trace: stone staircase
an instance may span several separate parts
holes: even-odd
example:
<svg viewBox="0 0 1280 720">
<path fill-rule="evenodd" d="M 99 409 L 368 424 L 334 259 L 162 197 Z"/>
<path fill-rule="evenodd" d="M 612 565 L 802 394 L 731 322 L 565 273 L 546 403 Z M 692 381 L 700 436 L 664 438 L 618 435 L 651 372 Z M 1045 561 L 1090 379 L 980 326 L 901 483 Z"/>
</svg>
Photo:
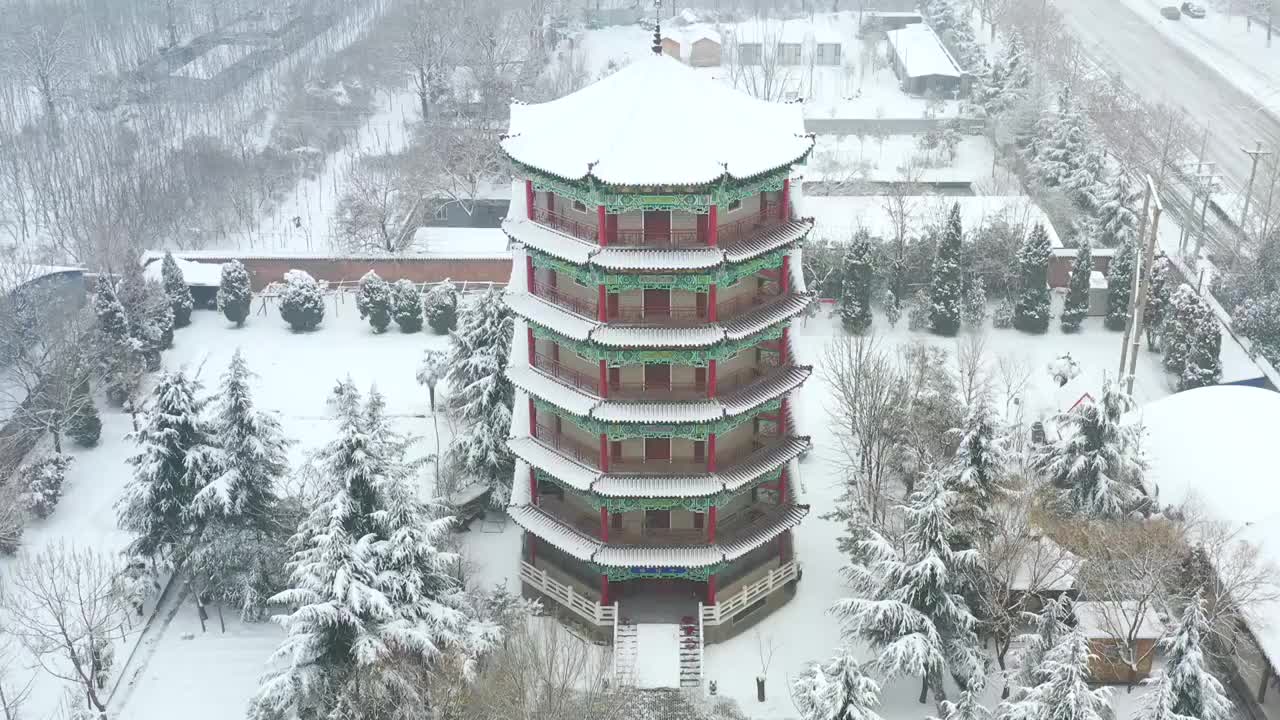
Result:
<svg viewBox="0 0 1280 720">
<path fill-rule="evenodd" d="M 680 673 L 680 688 L 700 688 L 702 684 L 703 664 L 703 640 L 699 618 L 685 617 L 680 624 L 680 649 L 679 653 Z"/>
<path fill-rule="evenodd" d="M 619 620 L 615 627 L 613 651 L 614 678 L 616 685 L 622 687 L 635 685 L 636 676 L 637 650 L 637 629 L 634 623 Z"/>
</svg>

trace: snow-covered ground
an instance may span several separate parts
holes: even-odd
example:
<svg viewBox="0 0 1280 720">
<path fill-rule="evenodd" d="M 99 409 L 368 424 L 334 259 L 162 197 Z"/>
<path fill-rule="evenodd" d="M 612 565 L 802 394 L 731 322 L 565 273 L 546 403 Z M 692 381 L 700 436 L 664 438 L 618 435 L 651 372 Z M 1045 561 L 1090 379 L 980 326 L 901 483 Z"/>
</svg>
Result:
<svg viewBox="0 0 1280 720">
<path fill-rule="evenodd" d="M 262 48 L 257 45 L 229 43 L 224 43 L 210 47 L 207 51 L 171 73 L 178 76 L 196 79 L 211 79 L 223 71 Z"/>
<path fill-rule="evenodd" d="M 952 206 L 959 203 L 963 229 L 968 232 L 997 219 L 1029 229 L 1037 223 L 1044 223 L 1052 246 L 1061 247 L 1061 241 L 1049 218 L 1031 198 L 1023 196 L 958 196 L 920 195 L 907 197 L 902 205 L 908 217 L 909 237 L 918 236 L 928 228 L 943 226 Z M 895 237 L 893 217 L 890 213 L 890 198 L 883 196 L 819 196 L 805 195 L 798 205 L 799 214 L 815 218 L 813 238 L 837 241 L 849 240 L 858 230 L 865 229 L 874 237 L 888 238 Z"/>
<path fill-rule="evenodd" d="M 911 180 L 924 183 L 971 183 L 988 180 L 992 175 L 994 167 L 994 150 L 985 136 L 962 136 L 956 146 L 955 157 L 948 157 L 938 149 L 922 149 L 919 144 L 922 136 L 894 134 L 880 138 L 869 135 L 820 135 L 803 172 L 806 181 L 852 182 L 859 180 L 881 182 Z"/>
</svg>

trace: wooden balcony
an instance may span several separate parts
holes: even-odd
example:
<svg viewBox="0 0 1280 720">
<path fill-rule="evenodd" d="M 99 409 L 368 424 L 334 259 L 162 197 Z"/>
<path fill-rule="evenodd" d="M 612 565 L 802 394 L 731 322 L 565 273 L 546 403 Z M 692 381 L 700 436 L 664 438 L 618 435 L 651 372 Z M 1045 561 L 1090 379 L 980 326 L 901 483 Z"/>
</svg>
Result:
<svg viewBox="0 0 1280 720">
<path fill-rule="evenodd" d="M 621 529 L 609 527 L 607 542 L 612 545 L 675 546 L 702 545 L 710 543 L 707 525 L 708 520 L 704 516 L 704 527 L 699 529 L 687 528 L 666 528 L 650 527 Z M 753 504 L 730 514 L 720 516 L 717 522 L 716 543 L 730 544 L 741 535 L 752 531 L 769 516 L 786 507 L 764 501 Z M 599 513 L 560 500 L 554 496 L 542 495 L 538 506 L 545 512 L 585 534 L 602 540 Z"/>
<path fill-rule="evenodd" d="M 611 457 L 609 461 L 609 473 L 616 474 L 658 475 L 694 475 L 707 473 L 706 461 L 691 458 L 679 458 L 672 460 L 647 459 L 624 455 Z M 600 470 L 600 450 L 598 446 L 591 446 L 566 433 L 556 432 L 554 426 L 539 423 L 536 428 L 536 441 L 563 456 L 593 469 Z M 717 453 L 717 458 L 722 461 L 719 466 L 720 471 L 728 470 L 738 463 L 747 461 L 757 452 L 786 442 L 787 438 L 779 436 L 771 432 L 761 432 L 753 437 L 749 446 L 738 452 L 733 452 L 733 462 L 727 462 L 729 453 Z"/>
<path fill-rule="evenodd" d="M 608 239 L 609 245 L 652 248 L 682 248 L 707 246 L 709 234 L 705 229 L 700 235 L 698 229 L 616 229 Z M 769 203 L 758 211 L 746 217 L 730 222 L 717 224 L 717 246 L 731 247 L 788 222 L 779 217 L 778 203 Z M 581 221 L 544 208 L 535 209 L 534 222 L 587 242 L 595 244 L 599 242 L 599 228 L 597 223 Z"/>
</svg>

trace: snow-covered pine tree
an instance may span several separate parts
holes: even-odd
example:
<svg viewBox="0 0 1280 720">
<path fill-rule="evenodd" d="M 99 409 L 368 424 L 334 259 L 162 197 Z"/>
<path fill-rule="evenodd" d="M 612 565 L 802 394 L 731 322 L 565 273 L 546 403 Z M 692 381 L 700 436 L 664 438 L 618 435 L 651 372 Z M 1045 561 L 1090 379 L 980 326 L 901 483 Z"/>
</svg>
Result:
<svg viewBox="0 0 1280 720">
<path fill-rule="evenodd" d="M 1178 376 L 1178 389 L 1183 390 L 1217 384 L 1221 378 L 1221 329 L 1212 309 L 1205 300 L 1184 282 L 1170 299 L 1172 315 L 1166 326 L 1168 333 L 1165 367 Z"/>
<path fill-rule="evenodd" d="M 403 333 L 415 333 L 421 331 L 423 324 L 422 300 L 416 285 L 410 280 L 403 278 L 396 281 L 391 288 L 391 305 L 393 318 Z"/>
<path fill-rule="evenodd" d="M 1175 290 L 1172 263 L 1163 252 L 1158 252 L 1153 259 L 1150 277 L 1150 285 L 1144 320 L 1144 326 L 1149 351 L 1161 350 L 1164 344 L 1164 331 L 1172 313 L 1172 295 Z"/>
<path fill-rule="evenodd" d="M 365 404 L 348 381 L 336 395 L 339 419 L 338 436 L 321 451 L 318 461 L 329 493 L 302 523 L 291 542 L 290 587 L 270 600 L 292 611 L 277 617 L 287 636 L 272 657 L 273 665 L 252 700 L 249 715 L 252 720 L 282 720 L 299 717 L 339 717 L 345 720 L 372 720 L 389 717 L 386 707 L 398 708 L 395 718 L 428 717 L 432 705 L 414 676 L 449 658 L 458 658 L 467 676 L 474 671 L 475 659 L 495 645 L 499 632 L 494 624 L 473 619 L 461 584 L 453 573 L 459 558 L 439 549 L 450 533 L 453 520 L 417 499 L 414 477 L 417 468 L 403 459 L 408 439 L 395 434 L 386 422 L 381 400 L 374 392 Z"/>
<path fill-rule="evenodd" d="M 148 281 L 145 286 L 143 303 L 141 313 L 130 313 L 128 317 L 140 319 L 131 330 L 142 349 L 147 371 L 159 370 L 162 351 L 171 347 L 174 335 L 174 320 L 172 302 L 162 286 L 154 281 Z"/>
<path fill-rule="evenodd" d="M 279 295 L 281 317 L 288 323 L 295 332 L 300 332 L 314 330 L 322 321 L 325 313 L 323 295 L 319 284 L 308 272 L 294 269 L 287 272 L 284 277 L 285 283 Z"/>
<path fill-rule="evenodd" d="M 391 322 L 391 291 L 389 286 L 374 270 L 369 270 L 360 280 L 356 303 L 361 318 L 368 318 L 371 326 L 376 333 L 381 333 L 385 331 Z"/>
<path fill-rule="evenodd" d="M 1169 694 L 1169 707 L 1175 716 L 1197 720 L 1229 720 L 1233 717 L 1232 703 L 1226 695 L 1222 683 L 1212 674 L 1205 657 L 1203 643 L 1209 628 L 1202 597 L 1198 594 L 1185 608 L 1178 627 L 1174 634 L 1162 641 L 1165 652 L 1165 666 L 1162 674 L 1169 682 L 1161 689 Z"/>
<path fill-rule="evenodd" d="M 1089 682 L 1089 664 L 1091 653 L 1088 638 L 1077 628 L 1069 631 L 1046 654 L 1036 673 L 1044 679 L 1019 699 L 1003 704 L 998 715 L 1002 720 L 1111 720 L 1113 716 L 1108 688 L 1091 689 Z"/>
<path fill-rule="evenodd" d="M 932 305 L 929 299 L 926 289 L 922 287 L 914 293 L 907 309 L 908 326 L 909 330 L 924 330 L 930 326 Z"/>
<path fill-rule="evenodd" d="M 969 413 L 960 432 L 960 439 L 954 462 L 942 470 L 944 483 L 956 496 L 952 510 L 952 520 L 957 529 L 956 538 L 962 539 L 965 547 L 975 547 L 977 537 L 989 537 L 995 530 L 994 506 L 1008 493 L 1005 484 L 1009 462 L 1003 439 L 998 436 L 996 424 L 990 407 L 982 402 Z"/>
<path fill-rule="evenodd" d="M 239 260 L 232 260 L 222 265 L 219 290 L 217 296 L 218 308 L 228 320 L 241 327 L 249 314 L 252 296 L 248 271 Z"/>
<path fill-rule="evenodd" d="M 458 313 L 459 299 L 457 290 L 450 278 L 431 287 L 425 295 L 423 301 L 427 323 L 436 335 L 444 335 L 456 329 L 458 325 Z"/>
<path fill-rule="evenodd" d="M 119 407 L 134 393 L 142 373 L 142 365 L 139 348 L 129 333 L 129 326 L 124 307 L 117 297 L 115 285 L 107 274 L 101 274 L 95 283 L 94 310 L 96 318 L 95 339 L 95 353 L 108 400 Z"/>
<path fill-rule="evenodd" d="M 1110 179 L 1100 194 L 1096 219 L 1099 232 L 1100 245 L 1104 247 L 1121 247 L 1136 243 L 1139 231 L 1142 190 L 1125 172 L 1117 172 Z"/>
<path fill-rule="evenodd" d="M 892 289 L 886 288 L 884 293 L 883 302 L 886 318 L 891 328 L 895 327 L 901 316 L 901 307 L 899 299 L 895 294 Z"/>
<path fill-rule="evenodd" d="M 1025 240 L 1019 251 L 1017 259 L 1020 278 L 1020 289 L 1014 311 L 1014 327 L 1027 332 L 1042 333 L 1047 330 L 1050 320 L 1050 297 L 1047 282 L 1047 272 L 1051 251 L 1048 235 L 1043 225 L 1037 223 Z"/>
<path fill-rule="evenodd" d="M 915 675 L 922 677 L 920 702 L 924 703 L 930 686 L 939 697 L 944 697 L 943 674 L 948 671 L 964 690 L 979 690 L 984 680 L 984 655 L 975 631 L 976 620 L 961 592 L 967 572 L 976 566 L 977 554 L 972 550 L 955 551 L 950 544 L 956 530 L 953 518 L 955 494 L 946 488 L 939 476 L 927 477 L 921 490 L 912 495 L 910 504 L 900 508 L 906 521 L 900 544 L 893 544 L 876 530 L 870 530 L 868 539 L 859 543 L 859 553 L 864 557 L 842 571 L 856 594 L 835 604 L 831 611 L 841 618 L 847 633 L 877 649 L 876 665 L 886 676 Z"/>
<path fill-rule="evenodd" d="M 162 274 L 164 291 L 170 301 L 172 310 L 174 327 L 179 328 L 185 327 L 190 324 L 190 319 L 194 304 L 192 295 L 182 272 L 171 253 L 166 251 L 162 263 Z"/>
<path fill-rule="evenodd" d="M 277 484 L 288 470 L 287 453 L 288 443 L 275 416 L 255 408 L 250 387 L 253 376 L 240 352 L 237 348 L 222 378 L 216 398 L 211 428 L 221 447 L 215 473 L 194 498 L 192 515 L 205 522 L 215 521 L 270 530 L 275 528 L 278 502 Z"/>
<path fill-rule="evenodd" d="M 74 407 L 66 429 L 69 436 L 79 445 L 86 448 L 96 446 L 100 438 L 102 425 L 99 415 L 89 384 L 85 381 L 75 391 Z"/>
<path fill-rule="evenodd" d="M 27 509 L 39 518 L 47 518 L 54 510 L 61 496 L 66 471 L 73 460 L 72 456 L 58 453 L 54 453 L 38 460 L 25 467 L 21 472 L 20 482 L 23 489 L 22 498 Z"/>
<path fill-rule="evenodd" d="M 1081 242 L 1072 266 L 1068 290 L 1061 318 L 1061 327 L 1064 332 L 1077 332 L 1089 310 L 1090 279 L 1092 268 L 1092 249 L 1089 241 L 1086 237 Z"/>
<path fill-rule="evenodd" d="M 450 399 L 468 431 L 450 448 L 463 473 L 482 479 L 492 487 L 491 501 L 497 507 L 505 506 L 510 495 L 514 458 L 506 443 L 510 430 L 515 389 L 504 373 L 511 350 L 514 320 L 498 289 L 491 289 L 478 297 L 461 315 L 458 330 L 451 335 L 448 380 L 450 387 Z"/>
<path fill-rule="evenodd" d="M 862 333 L 872 325 L 871 296 L 873 278 L 872 269 L 873 248 L 869 234 L 863 229 L 857 233 L 847 247 L 841 263 L 841 282 L 840 312 L 842 324 L 847 331 L 853 333 Z"/>
<path fill-rule="evenodd" d="M 874 710 L 879 704 L 879 686 L 874 680 L 863 673 L 857 660 L 847 647 L 840 647 L 833 658 L 827 664 L 812 662 L 793 683 L 792 695 L 802 720 L 881 720 L 881 716 Z"/>
<path fill-rule="evenodd" d="M 1129 317 L 1129 305 L 1136 266 L 1136 257 L 1137 249 L 1135 243 L 1126 243 L 1116 247 L 1115 253 L 1110 262 L 1107 275 L 1108 285 L 1106 328 L 1113 330 L 1122 330 L 1126 327 Z"/>
<path fill-rule="evenodd" d="M 990 720 L 992 713 L 982 704 L 978 693 L 971 690 L 967 690 L 960 693 L 958 702 L 943 701 L 940 705 L 941 715 L 931 718 L 929 720 Z"/>
<path fill-rule="evenodd" d="M 1146 502 L 1144 479 L 1145 469 L 1141 452 L 1141 427 L 1121 422 L 1122 416 L 1134 407 L 1133 399 L 1116 383 L 1107 381 L 1097 402 L 1079 404 L 1058 419 L 1061 429 L 1060 438 L 1042 447 L 1038 461 L 1058 494 L 1057 505 L 1060 512 L 1099 518 L 1119 518 L 1140 509 Z"/>
<path fill-rule="evenodd" d="M 954 336 L 960 327 L 963 286 L 961 271 L 962 231 L 959 204 L 955 203 L 951 208 L 943 235 L 937 247 L 933 263 L 930 296 L 931 305 L 930 312 L 931 329 L 934 333 L 946 336 Z"/>
<path fill-rule="evenodd" d="M 961 318 L 964 325 L 971 331 L 979 331 L 985 323 L 988 312 L 988 301 L 985 288 L 985 283 L 981 277 L 975 276 L 970 281 L 964 295 L 961 306 Z"/>
<path fill-rule="evenodd" d="M 1063 594 L 1056 598 L 1046 598 L 1039 612 L 1034 614 L 1034 625 L 1031 632 L 1021 635 L 1019 640 L 1024 649 L 1018 654 L 1018 671 L 1013 677 L 1014 684 L 1019 688 L 1012 697 L 1016 700 L 1025 698 L 1027 694 L 1046 679 L 1043 662 L 1046 656 L 1071 630 L 1066 621 L 1073 616 L 1072 601 L 1069 595 Z M 998 714 L 1003 715 L 1003 707 Z"/>
<path fill-rule="evenodd" d="M 170 552 L 185 545 L 192 528 L 190 513 L 193 499 L 214 475 L 220 455 L 212 428 L 200 417 L 205 401 L 197 397 L 200 385 L 181 371 L 163 374 L 152 393 L 152 402 L 141 429 L 129 436 L 139 445 L 140 452 L 128 460 L 134 467 L 134 475 L 118 505 L 120 527 L 138 535 L 130 545 L 130 553 L 152 557 L 161 552 Z"/>
</svg>

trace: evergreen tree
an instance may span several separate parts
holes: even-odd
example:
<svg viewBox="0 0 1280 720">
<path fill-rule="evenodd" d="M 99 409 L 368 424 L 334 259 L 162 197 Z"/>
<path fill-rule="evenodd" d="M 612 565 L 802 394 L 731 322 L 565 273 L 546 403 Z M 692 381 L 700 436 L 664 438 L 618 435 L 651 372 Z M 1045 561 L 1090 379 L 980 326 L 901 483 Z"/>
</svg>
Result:
<svg viewBox="0 0 1280 720">
<path fill-rule="evenodd" d="M 250 278 L 247 270 L 239 260 L 232 260 L 222 265 L 219 290 L 217 297 L 218 308 L 228 320 L 236 324 L 236 327 L 242 327 L 249 314 L 252 296 L 251 291 Z"/>
<path fill-rule="evenodd" d="M 981 704 L 978 693 L 968 690 L 961 692 L 959 702 L 954 703 L 945 701 L 940 704 L 941 716 L 929 720 L 990 720 L 992 714 L 986 707 Z"/>
<path fill-rule="evenodd" d="M 1042 333 L 1047 330 L 1050 319 L 1050 297 L 1047 282 L 1047 270 L 1051 252 L 1048 235 L 1043 225 L 1037 224 L 1029 234 L 1020 249 L 1017 258 L 1020 280 L 1020 290 L 1015 307 L 1014 318 L 1014 327 L 1027 332 Z"/>
<path fill-rule="evenodd" d="M 134 468 L 134 475 L 118 505 L 120 527 L 139 535 L 130 545 L 130 553 L 151 557 L 161 552 L 170 552 L 185 545 L 191 533 L 190 508 L 195 497 L 216 472 L 219 455 L 212 428 L 199 417 L 205 402 L 196 396 L 200 385 L 179 371 L 162 375 L 152 394 L 152 402 L 142 428 L 130 436 L 139 446 L 140 452 L 129 459 Z"/>
<path fill-rule="evenodd" d="M 1064 594 L 1056 598 L 1046 598 L 1038 614 L 1034 614 L 1034 624 L 1033 631 L 1022 635 L 1019 639 L 1024 648 L 1019 655 L 1019 668 L 1014 678 L 1014 682 L 1019 688 L 1014 700 L 1025 699 L 1028 693 L 1046 680 L 1044 660 L 1048 653 L 1071 631 L 1066 621 L 1073 616 L 1072 603 L 1069 595 Z"/>
<path fill-rule="evenodd" d="M 1079 629 L 1073 629 L 1065 634 L 1047 653 L 1035 672 L 1044 679 L 1019 699 L 1002 706 L 999 717 L 1003 719 L 1034 720 L 1110 720 L 1113 716 L 1107 688 L 1091 689 L 1089 685 L 1089 664 L 1091 656 L 1089 641 Z"/>
<path fill-rule="evenodd" d="M 1103 157 L 1097 149 L 1099 145 L 1085 115 L 1077 105 L 1069 86 L 1064 86 L 1060 93 L 1056 110 L 1045 114 L 1037 125 L 1036 138 L 1031 147 L 1031 170 L 1046 187 L 1061 187 L 1081 207 L 1091 209 L 1098 204 L 1097 189 L 1104 171 Z"/>
<path fill-rule="evenodd" d="M 988 301 L 985 288 L 985 284 L 981 277 L 973 277 L 965 293 L 961 307 L 961 317 L 964 325 L 971 331 L 979 331 L 985 323 L 987 316 L 987 309 Z"/>
<path fill-rule="evenodd" d="M 307 272 L 295 269 L 287 272 L 284 277 L 285 285 L 279 296 L 281 317 L 297 332 L 314 330 L 322 321 L 324 316 L 324 300 L 319 283 Z"/>
<path fill-rule="evenodd" d="M 185 327 L 190 324 L 190 318 L 194 305 L 194 300 L 182 272 L 171 253 L 166 251 L 163 259 L 162 273 L 164 292 L 169 298 L 172 311 L 174 326 L 178 328 Z"/>
<path fill-rule="evenodd" d="M 879 685 L 863 673 L 857 660 L 847 648 L 837 648 L 836 654 L 827 664 L 811 663 L 793 684 L 793 697 L 802 720 L 882 720 L 875 709 L 879 704 Z"/>
<path fill-rule="evenodd" d="M 61 496 L 66 471 L 74 458 L 56 452 L 28 465 L 21 471 L 20 482 L 23 489 L 22 498 L 27 509 L 37 517 L 43 519 L 51 515 Z"/>
<path fill-rule="evenodd" d="M 865 230 L 859 232 L 848 246 L 841 263 L 841 273 L 842 285 L 840 301 L 841 320 L 846 331 L 853 333 L 862 333 L 872 325 L 871 293 L 873 277 L 872 272 L 872 261 L 873 249 L 869 234 Z"/>
<path fill-rule="evenodd" d="M 967 547 L 975 547 L 977 538 L 994 535 L 996 522 L 993 511 L 997 503 L 1006 493 L 1005 481 L 1008 470 L 1008 457 L 1003 440 L 997 436 L 997 428 L 990 409 L 984 402 L 970 412 L 961 430 L 955 461 L 945 468 L 943 477 L 946 487 L 957 495 L 953 509 L 953 521 L 957 529 L 956 537 Z"/>
<path fill-rule="evenodd" d="M 899 300 L 892 289 L 886 288 L 883 300 L 886 318 L 891 328 L 895 327 L 901 315 L 901 308 Z"/>
<path fill-rule="evenodd" d="M 147 281 L 144 291 L 142 311 L 138 313 L 130 313 L 131 318 L 136 317 L 140 320 L 132 329 L 135 338 L 142 349 L 147 371 L 159 370 L 162 351 L 171 347 L 174 335 L 174 320 L 172 303 L 161 285 L 152 281 Z"/>
<path fill-rule="evenodd" d="M 217 520 L 269 530 L 275 526 L 278 500 L 276 486 L 288 469 L 286 449 L 288 445 L 275 415 L 255 409 L 249 384 L 254 375 L 248 368 L 241 352 L 236 350 L 219 386 L 211 429 L 220 442 L 221 451 L 217 460 L 217 472 L 195 497 L 193 515 L 204 520 Z"/>
<path fill-rule="evenodd" d="M 401 278 L 391 287 L 391 305 L 393 318 L 403 333 L 415 333 L 421 331 L 423 323 L 422 299 L 416 286 L 411 280 Z"/>
<path fill-rule="evenodd" d="M 504 373 L 510 355 L 514 321 L 498 289 L 491 289 L 479 297 L 462 315 L 457 331 L 451 335 L 448 380 L 451 389 L 450 398 L 469 432 L 452 446 L 451 451 L 463 472 L 482 479 L 492 487 L 491 501 L 499 508 L 507 505 L 515 459 L 505 443 L 510 431 L 515 389 Z"/>
<path fill-rule="evenodd" d="M 948 336 L 955 335 L 960 326 L 963 288 L 960 263 L 962 247 L 962 231 L 959 204 L 955 203 L 951 209 L 942 239 L 938 244 L 933 264 L 930 295 L 931 305 L 930 317 L 933 333 Z"/>
<path fill-rule="evenodd" d="M 1195 720 L 1228 720 L 1233 717 L 1231 701 L 1227 698 L 1223 685 L 1210 671 L 1202 644 L 1209 627 L 1205 613 L 1203 600 L 1199 594 L 1184 609 L 1177 632 L 1162 641 L 1166 654 L 1163 674 L 1167 681 L 1156 691 L 1167 693 L 1169 708 L 1173 716 Z"/>
<path fill-rule="evenodd" d="M 1221 378 L 1221 329 L 1217 319 L 1208 303 L 1188 285 L 1183 283 L 1170 299 L 1172 316 L 1166 326 L 1168 333 L 1167 351 L 1164 361 L 1166 368 L 1178 376 L 1178 389 L 1183 390 L 1217 384 Z"/>
<path fill-rule="evenodd" d="M 419 717 L 433 705 L 416 677 L 450 658 L 459 658 L 466 669 L 498 640 L 496 625 L 475 620 L 468 609 L 464 589 L 454 573 L 459 558 L 439 549 L 451 532 L 453 520 L 417 499 L 414 467 L 403 459 L 409 440 L 393 432 L 386 421 L 382 400 L 375 392 L 365 404 L 348 381 L 336 395 L 339 417 L 338 435 L 320 454 L 319 463 L 328 493 L 304 521 L 291 541 L 290 587 L 270 600 L 292 611 L 277 617 L 287 636 L 271 658 L 273 664 L 252 701 L 249 716 L 253 720 L 283 720 L 296 717 L 354 720 Z"/>
<path fill-rule="evenodd" d="M 371 326 L 377 334 L 384 332 L 390 324 L 392 315 L 390 286 L 371 269 L 361 278 L 356 303 L 361 318 L 368 318 Z"/>
<path fill-rule="evenodd" d="M 1142 190 L 1125 172 L 1116 172 L 1100 193 L 1097 216 L 1100 244 L 1105 247 L 1121 247 L 1137 243 L 1140 226 L 1139 214 L 1142 202 Z"/>
<path fill-rule="evenodd" d="M 1089 310 L 1090 280 L 1092 269 L 1092 249 L 1088 239 L 1084 239 L 1081 243 L 1073 263 L 1066 300 L 1061 318 L 1061 327 L 1064 332 L 1073 332 L 1078 331 Z"/>
<path fill-rule="evenodd" d="M 1172 295 L 1174 291 L 1174 278 L 1172 274 L 1172 264 L 1168 257 L 1159 251 L 1153 259 L 1147 303 L 1144 315 L 1144 327 L 1147 338 L 1149 350 L 1157 350 L 1164 346 L 1163 338 L 1166 326 L 1172 315 Z"/>
<path fill-rule="evenodd" d="M 917 675 L 923 678 L 920 700 L 923 704 L 931 686 L 939 697 L 943 694 L 943 673 L 949 671 L 963 690 L 980 690 L 984 675 L 984 657 L 975 630 L 976 620 L 961 592 L 966 573 L 977 566 L 976 551 L 955 551 L 950 544 L 956 530 L 953 518 L 954 494 L 936 477 L 927 479 L 924 487 L 913 495 L 909 505 L 901 508 L 906 519 L 901 541 L 896 546 L 875 530 L 868 530 L 868 539 L 858 542 L 861 558 L 843 571 L 856 595 L 838 602 L 832 610 L 843 619 L 847 633 L 874 647 L 878 653 L 875 663 L 887 676 Z"/>
<path fill-rule="evenodd" d="M 87 448 L 95 446 L 100 439 L 102 424 L 88 382 L 82 384 L 76 389 L 73 409 L 67 425 L 67 433 L 79 446 Z"/>
<path fill-rule="evenodd" d="M 95 352 L 100 373 L 104 381 L 107 399 L 116 405 L 122 405 L 134 392 L 142 372 L 142 367 L 139 349 L 129 332 L 129 324 L 122 304 L 117 297 L 115 287 L 108 275 L 103 274 L 98 277 L 95 287 L 94 310 L 96 318 L 95 339 Z"/>
<path fill-rule="evenodd" d="M 1081 403 L 1059 418 L 1062 426 L 1061 438 L 1040 449 L 1039 462 L 1059 494 L 1058 505 L 1061 512 L 1103 518 L 1122 517 L 1142 507 L 1146 499 L 1144 480 L 1145 469 L 1140 448 L 1141 428 L 1134 424 L 1122 424 L 1122 416 L 1134 407 L 1133 399 L 1115 383 L 1104 384 L 1100 400 L 1092 403 Z"/>
<path fill-rule="evenodd" d="M 1109 266 L 1107 275 L 1108 285 L 1106 327 L 1113 330 L 1123 330 L 1128 323 L 1130 298 L 1136 265 L 1136 244 L 1126 243 L 1117 247 Z"/>
<path fill-rule="evenodd" d="M 451 280 L 448 279 L 431 287 L 424 297 L 425 315 L 427 323 L 437 335 L 444 335 L 457 328 L 459 299 L 457 291 Z"/>
</svg>

